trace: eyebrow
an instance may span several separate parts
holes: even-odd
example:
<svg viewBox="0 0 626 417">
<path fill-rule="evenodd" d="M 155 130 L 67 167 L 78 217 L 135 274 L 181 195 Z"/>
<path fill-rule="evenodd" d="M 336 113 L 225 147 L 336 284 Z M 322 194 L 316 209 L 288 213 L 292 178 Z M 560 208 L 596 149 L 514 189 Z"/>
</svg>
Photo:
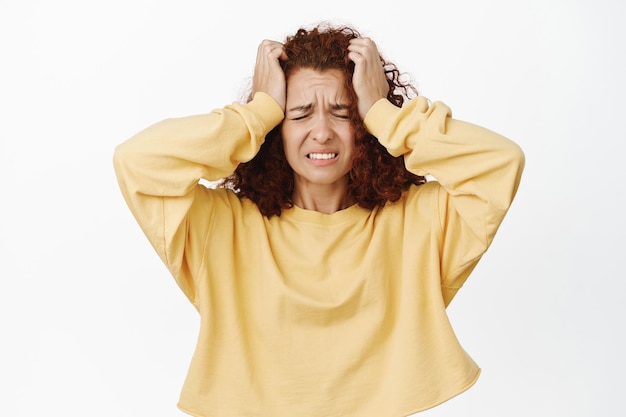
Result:
<svg viewBox="0 0 626 417">
<path fill-rule="evenodd" d="M 288 111 L 298 111 L 303 112 L 311 110 L 313 106 L 310 102 L 309 104 L 301 105 L 293 107 L 288 109 Z M 349 109 L 349 105 L 343 104 L 335 104 L 331 105 L 331 110 L 344 110 Z"/>
</svg>

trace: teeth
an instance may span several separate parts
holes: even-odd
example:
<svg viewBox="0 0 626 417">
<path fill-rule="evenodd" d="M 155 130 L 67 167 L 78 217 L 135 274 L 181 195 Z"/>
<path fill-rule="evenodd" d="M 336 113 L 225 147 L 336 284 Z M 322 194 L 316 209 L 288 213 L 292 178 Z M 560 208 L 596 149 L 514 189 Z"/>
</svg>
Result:
<svg viewBox="0 0 626 417">
<path fill-rule="evenodd" d="M 309 159 L 315 159 L 319 160 L 324 159 L 332 159 L 336 157 L 338 155 L 335 153 L 312 153 L 307 155 Z"/>
</svg>

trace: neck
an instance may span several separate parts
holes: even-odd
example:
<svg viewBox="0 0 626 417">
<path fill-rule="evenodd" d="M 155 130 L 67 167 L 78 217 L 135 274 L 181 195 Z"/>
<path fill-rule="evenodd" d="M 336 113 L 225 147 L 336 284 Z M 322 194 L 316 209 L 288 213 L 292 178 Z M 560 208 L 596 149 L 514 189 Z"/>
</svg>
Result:
<svg viewBox="0 0 626 417">
<path fill-rule="evenodd" d="M 293 197 L 293 203 L 302 209 L 316 211 L 325 214 L 331 214 L 349 207 L 354 204 L 354 199 L 349 196 L 347 192 L 347 182 L 341 187 L 334 186 L 334 187 L 312 184 L 305 185 L 301 184 L 295 186 Z"/>
</svg>

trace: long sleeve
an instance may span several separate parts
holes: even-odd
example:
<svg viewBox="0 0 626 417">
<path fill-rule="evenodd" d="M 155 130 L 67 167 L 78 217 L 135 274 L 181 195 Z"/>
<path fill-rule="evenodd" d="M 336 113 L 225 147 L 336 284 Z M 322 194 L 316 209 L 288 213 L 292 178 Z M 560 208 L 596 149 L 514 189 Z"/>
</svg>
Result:
<svg viewBox="0 0 626 417">
<path fill-rule="evenodd" d="M 189 272 L 195 268 L 189 261 L 202 258 L 192 253 L 202 246 L 208 232 L 212 204 L 210 194 L 219 194 L 199 184 L 199 179 L 216 180 L 231 174 L 239 163 L 252 159 L 258 151 L 267 133 L 282 120 L 283 114 L 278 104 L 267 94 L 257 93 L 252 101 L 247 104 L 235 103 L 207 114 L 165 120 L 149 127 L 119 145 L 114 152 L 114 167 L 123 196 L 137 221 L 155 249 L 170 270 L 189 299 L 194 302 L 194 291 Z M 195 211 L 201 213 L 193 227 L 188 227 L 190 212 Z"/>
<path fill-rule="evenodd" d="M 450 109 L 441 102 L 430 103 L 423 97 L 417 97 L 400 108 L 394 106 L 386 100 L 379 100 L 366 115 L 365 123 L 370 132 L 395 156 L 404 155 L 407 169 L 419 175 L 433 175 L 442 188 L 439 204 L 439 219 L 441 231 L 440 249 L 442 290 L 445 303 L 449 303 L 491 243 L 517 191 L 524 165 L 524 155 L 518 145 L 503 136 L 484 128 L 452 118 Z"/>
</svg>

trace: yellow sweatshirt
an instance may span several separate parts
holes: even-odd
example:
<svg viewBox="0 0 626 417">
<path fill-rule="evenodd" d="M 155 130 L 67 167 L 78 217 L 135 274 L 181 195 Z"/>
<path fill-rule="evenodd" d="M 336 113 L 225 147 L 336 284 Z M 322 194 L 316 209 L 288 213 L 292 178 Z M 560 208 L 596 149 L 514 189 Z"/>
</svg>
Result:
<svg viewBox="0 0 626 417">
<path fill-rule="evenodd" d="M 366 115 L 365 125 L 393 155 L 404 155 L 407 168 L 418 175 L 430 174 L 438 180 L 410 188 L 401 200 L 370 211 L 355 205 L 330 215 L 294 207 L 270 218 L 261 215 L 255 204 L 225 189 L 210 189 L 198 183 L 200 179 L 215 180 L 232 173 L 238 164 L 254 157 L 268 132 L 284 118 L 279 105 L 268 95 L 258 92 L 249 104 L 235 103 L 207 114 L 161 121 L 118 146 L 113 159 L 122 193 L 146 236 L 201 316 L 199 338 L 178 405 L 187 414 L 205 417 L 401 417 L 435 406 L 469 388 L 479 376 L 479 367 L 460 346 L 444 310 L 489 246 L 517 190 L 525 156 L 516 144 L 489 130 L 451 118 L 450 109 L 440 102 L 431 104 L 422 96 L 409 101 L 400 109 L 381 99 Z"/>
</svg>

